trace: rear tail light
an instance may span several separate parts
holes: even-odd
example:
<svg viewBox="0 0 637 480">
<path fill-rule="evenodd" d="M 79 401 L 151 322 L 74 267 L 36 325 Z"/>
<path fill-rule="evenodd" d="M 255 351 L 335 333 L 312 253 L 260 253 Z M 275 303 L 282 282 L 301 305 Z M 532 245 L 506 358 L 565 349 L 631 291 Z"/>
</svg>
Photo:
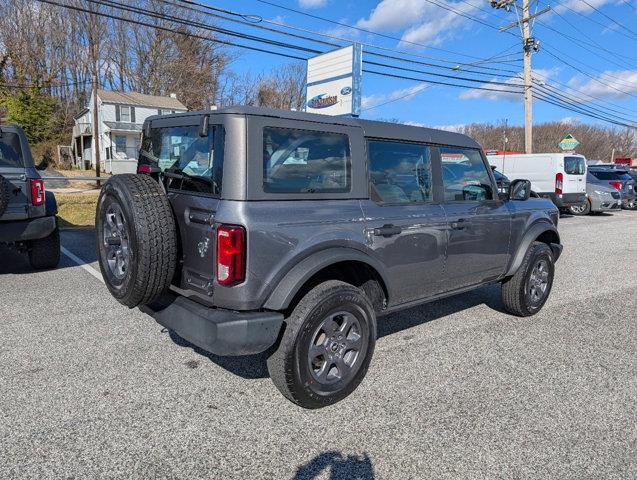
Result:
<svg viewBox="0 0 637 480">
<path fill-rule="evenodd" d="M 618 190 L 621 190 L 623 185 L 621 181 L 611 181 L 608 183 Z"/>
<path fill-rule="evenodd" d="M 217 280 L 220 285 L 229 286 L 239 284 L 245 280 L 246 239 L 245 230 L 242 226 L 222 225 L 217 228 Z"/>
<path fill-rule="evenodd" d="M 556 174 L 555 181 L 555 194 L 560 195 L 562 195 L 563 189 L 563 174 L 560 172 Z"/>
<path fill-rule="evenodd" d="M 31 179 L 31 197 L 33 206 L 40 206 L 44 204 L 45 200 L 45 191 L 44 184 L 42 179 Z"/>
</svg>

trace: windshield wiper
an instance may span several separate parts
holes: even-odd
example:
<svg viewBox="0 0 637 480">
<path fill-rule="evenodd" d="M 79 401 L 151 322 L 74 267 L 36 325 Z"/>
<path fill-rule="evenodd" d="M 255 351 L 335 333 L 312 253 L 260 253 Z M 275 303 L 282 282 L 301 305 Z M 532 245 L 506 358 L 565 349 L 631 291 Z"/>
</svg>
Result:
<svg viewBox="0 0 637 480">
<path fill-rule="evenodd" d="M 178 169 L 168 169 L 163 172 L 163 175 L 166 177 L 186 181 L 197 184 L 197 183 L 212 187 L 213 194 L 220 194 L 218 187 L 217 182 L 212 179 L 205 177 L 194 176 L 182 171 Z"/>
</svg>

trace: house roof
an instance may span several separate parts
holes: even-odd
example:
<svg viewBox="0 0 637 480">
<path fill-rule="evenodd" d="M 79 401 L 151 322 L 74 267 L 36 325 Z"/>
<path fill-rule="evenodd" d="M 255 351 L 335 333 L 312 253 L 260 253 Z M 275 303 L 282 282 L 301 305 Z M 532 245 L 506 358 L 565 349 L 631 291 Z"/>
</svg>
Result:
<svg viewBox="0 0 637 480">
<path fill-rule="evenodd" d="M 139 124 L 135 124 L 126 122 L 117 122 L 105 121 L 104 123 L 111 131 L 134 132 L 141 132 L 143 127 Z"/>
<path fill-rule="evenodd" d="M 98 96 L 103 102 L 108 103 L 129 105 L 181 110 L 188 110 L 180 101 L 175 98 L 171 97 L 148 95 L 136 92 L 122 92 L 102 90 L 98 90 Z"/>
</svg>

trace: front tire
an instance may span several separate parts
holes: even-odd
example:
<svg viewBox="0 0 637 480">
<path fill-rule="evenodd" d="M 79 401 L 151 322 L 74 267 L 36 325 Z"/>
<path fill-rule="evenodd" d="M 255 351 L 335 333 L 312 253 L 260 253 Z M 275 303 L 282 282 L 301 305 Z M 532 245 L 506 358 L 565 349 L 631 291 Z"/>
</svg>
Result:
<svg viewBox="0 0 637 480">
<path fill-rule="evenodd" d="M 170 285 L 175 272 L 177 257 L 177 243 L 175 219 L 169 203 L 159 184 L 147 175 L 124 174 L 111 177 L 104 185 L 101 191 L 96 211 L 97 254 L 102 275 L 111 294 L 121 303 L 131 308 L 152 302 Z"/>
<path fill-rule="evenodd" d="M 29 241 L 27 246 L 30 265 L 35 269 L 49 269 L 54 268 L 58 265 L 60 258 L 60 240 L 59 231 L 56 218 L 56 225 L 54 230 L 47 236 L 41 239 Z"/>
<path fill-rule="evenodd" d="M 340 281 L 328 281 L 317 286 L 304 296 L 286 320 L 284 333 L 276 350 L 267 360 L 268 370 L 275 385 L 286 398 L 303 408 L 314 409 L 331 405 L 343 399 L 355 390 L 365 376 L 374 350 L 376 337 L 376 318 L 371 302 L 361 289 Z"/>
<path fill-rule="evenodd" d="M 539 312 L 546 302 L 551 291 L 554 277 L 554 262 L 551 248 L 547 244 L 540 242 L 533 242 L 528 249 L 522 263 L 514 275 L 502 283 L 502 299 L 506 311 L 514 315 L 522 317 L 530 316 Z"/>
<path fill-rule="evenodd" d="M 590 204 L 587 200 L 584 205 L 573 205 L 569 207 L 569 212 L 574 215 L 579 216 L 583 216 L 587 215 L 592 212 L 591 211 L 591 206 Z"/>
</svg>

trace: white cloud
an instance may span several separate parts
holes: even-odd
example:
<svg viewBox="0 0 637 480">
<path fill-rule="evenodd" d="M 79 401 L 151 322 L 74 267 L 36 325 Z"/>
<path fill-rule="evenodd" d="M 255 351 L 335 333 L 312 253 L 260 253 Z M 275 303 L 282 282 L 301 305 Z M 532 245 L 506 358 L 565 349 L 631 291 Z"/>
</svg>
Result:
<svg viewBox="0 0 637 480">
<path fill-rule="evenodd" d="M 369 16 L 358 21 L 356 26 L 378 32 L 396 32 L 405 30 L 401 38 L 403 47 L 410 46 L 414 43 L 428 43 L 433 45 L 441 43 L 449 35 L 470 21 L 452 11 L 446 10 L 435 4 L 419 0 L 382 0 L 371 12 Z M 436 3 L 445 4 L 457 12 L 470 13 L 475 16 L 481 16 L 478 6 L 466 2 L 454 2 L 447 0 L 440 0 Z"/>
<path fill-rule="evenodd" d="M 583 94 L 598 97 L 612 97 L 623 98 L 627 97 L 631 94 L 637 93 L 637 70 L 625 70 L 623 71 L 606 71 L 593 79 L 579 75 L 571 79 L 567 84 L 573 89 Z"/>
<path fill-rule="evenodd" d="M 299 0 L 299 6 L 303 8 L 309 8 L 307 9 L 315 8 L 319 8 L 323 7 L 327 4 L 327 0 Z"/>
<path fill-rule="evenodd" d="M 428 87 L 428 83 L 424 82 L 406 88 L 395 90 L 387 94 L 376 94 L 368 96 L 364 96 L 361 101 L 362 110 L 377 106 L 386 102 L 401 101 L 407 102 L 413 100 L 414 98 Z"/>
<path fill-rule="evenodd" d="M 560 13 L 565 12 L 569 10 L 575 11 L 581 13 L 588 13 L 593 12 L 595 7 L 598 9 L 602 7 L 607 4 L 616 3 L 618 2 L 615 0 L 587 0 L 584 2 L 581 0 L 567 0 L 569 1 L 562 2 L 554 9 Z"/>
</svg>

